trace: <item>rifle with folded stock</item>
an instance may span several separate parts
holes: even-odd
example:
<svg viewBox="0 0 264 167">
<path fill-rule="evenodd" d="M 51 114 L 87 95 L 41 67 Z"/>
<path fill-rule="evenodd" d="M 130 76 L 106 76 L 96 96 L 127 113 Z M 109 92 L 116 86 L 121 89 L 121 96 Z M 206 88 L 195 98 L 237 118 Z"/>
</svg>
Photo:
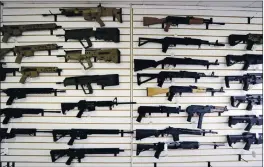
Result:
<svg viewBox="0 0 264 167">
<path fill-rule="evenodd" d="M 0 62 L 0 81 L 5 81 L 6 77 L 8 73 L 12 73 L 14 77 L 15 75 L 16 77 L 16 72 L 20 71 L 19 70 L 19 68 L 5 68 L 2 66 L 6 64 L 7 63 Z"/>
<path fill-rule="evenodd" d="M 65 30 L 64 28 L 65 34 L 63 35 L 56 35 L 59 36 L 63 36 L 65 37 L 65 41 L 66 43 L 69 39 L 78 40 L 84 48 L 87 48 L 86 49 L 92 46 L 92 42 L 91 42 L 90 38 L 93 37 L 97 40 L 111 41 L 116 43 L 120 42 L 120 32 L 118 28 L 96 28 L 95 32 L 93 29 L 94 28 L 87 28 L 83 29 L 77 29 Z M 81 41 L 84 40 L 87 42 L 88 46 L 86 47 L 83 42 Z"/>
<path fill-rule="evenodd" d="M 203 43 L 203 45 L 224 46 L 225 46 L 225 44 L 217 42 L 219 41 L 217 39 L 216 42 L 211 42 L 204 40 L 192 38 L 187 37 L 183 38 L 170 37 L 166 37 L 162 39 L 148 38 L 144 38 L 140 37 L 139 40 L 138 46 L 140 46 L 144 45 L 149 42 L 162 44 L 162 52 L 166 53 L 170 45 L 176 47 L 176 45 L 197 45 L 199 48 Z"/>
<path fill-rule="evenodd" d="M 23 84 L 27 81 L 25 80 L 30 77 L 30 78 L 34 78 L 39 76 L 41 72 L 42 73 L 58 73 L 58 77 L 59 76 L 61 75 L 62 69 L 56 68 L 58 67 L 21 67 L 21 72 L 22 76 L 19 82 Z"/>
<path fill-rule="evenodd" d="M 65 90 L 61 90 L 50 88 L 9 88 L 7 89 L 1 89 L 1 92 L 5 93 L 9 98 L 6 103 L 6 105 L 11 105 L 15 99 L 19 99 L 26 98 L 27 95 L 30 94 L 50 94 L 54 93 L 54 96 L 57 96 L 57 93 L 60 92 L 66 92 Z"/>
<path fill-rule="evenodd" d="M 232 81 L 238 81 L 243 84 L 243 90 L 247 91 L 249 90 L 249 86 L 250 84 L 254 85 L 257 84 L 261 84 L 263 81 L 263 74 L 261 73 L 248 73 L 242 76 L 225 76 L 225 83 L 227 88 L 229 88 L 230 87 L 229 82 Z"/>
<path fill-rule="evenodd" d="M 106 62 L 120 63 L 120 53 L 119 49 L 96 49 L 94 50 L 86 50 L 85 54 L 82 54 L 82 50 L 69 50 L 67 51 L 65 50 L 66 55 L 59 55 L 56 57 L 63 57 L 65 58 L 65 62 L 67 62 L 70 60 L 76 60 L 83 66 L 85 70 L 92 68 L 93 66 L 91 59 L 92 58 L 94 58 L 94 62 L 98 61 L 96 60 L 102 61 L 102 60 Z M 85 67 L 84 62 L 86 62 L 88 66 L 86 66 Z"/>
<path fill-rule="evenodd" d="M 150 116 L 153 113 L 166 113 L 167 117 L 169 117 L 171 113 L 172 114 L 179 114 L 181 112 L 185 112 L 185 110 L 182 110 L 180 105 L 180 107 L 176 107 L 160 106 L 139 106 L 137 112 L 138 110 L 138 116 L 136 120 L 137 122 L 141 122 L 142 118 L 147 116 L 145 115 L 148 113 Z"/>
<path fill-rule="evenodd" d="M 65 88 L 67 86 L 75 85 L 77 90 L 78 90 L 79 86 L 80 85 L 85 95 L 86 94 L 91 94 L 93 93 L 93 89 L 91 85 L 92 83 L 96 83 L 97 85 L 101 85 L 102 89 L 107 86 L 115 86 L 119 85 L 119 75 L 117 74 L 110 74 L 106 75 L 89 75 L 83 76 L 71 77 L 65 78 L 63 82 L 58 82 L 55 84 L 64 84 Z M 87 88 L 88 92 L 84 89 L 85 85 Z"/>
<path fill-rule="evenodd" d="M 61 26 L 57 26 L 57 24 L 53 23 L 49 23 L 45 24 L 35 24 L 17 25 L 3 25 L 3 27 L 0 27 L 0 33 L 1 31 L 3 35 L 2 42 L 8 42 L 9 38 L 13 36 L 17 37 L 18 36 L 22 36 L 23 32 L 30 31 L 35 31 L 50 30 L 52 36 L 53 34 L 53 30 L 55 30 L 61 28 Z"/>
<path fill-rule="evenodd" d="M 263 64 L 263 55 L 257 54 L 246 54 L 242 55 L 227 55 L 226 58 L 226 64 L 227 66 L 231 66 L 235 64 L 243 62 L 244 64 L 244 65 L 242 69 L 243 70 L 247 70 L 251 64 L 252 65 Z"/>
<path fill-rule="evenodd" d="M 246 123 L 247 125 L 245 129 L 243 130 L 250 131 L 253 126 L 256 125 L 263 125 L 263 117 L 262 115 L 258 116 L 254 115 L 245 115 L 243 116 L 229 116 L 228 124 L 230 128 L 231 127 L 233 126 L 231 125 L 235 125 L 239 123 Z"/>
<path fill-rule="evenodd" d="M 57 22 L 57 16 L 59 15 L 63 15 L 67 17 L 76 17 L 83 16 L 85 21 L 95 21 L 99 23 L 101 27 L 105 26 L 104 22 L 101 19 L 101 17 L 105 17 L 112 16 L 114 22 L 116 18 L 121 24 L 123 22 L 122 17 L 122 8 L 104 7 L 100 6 L 102 5 L 100 4 L 96 7 L 91 7 L 73 8 L 61 8 L 59 9 L 61 13 L 55 14 L 54 14 L 50 12 L 50 14 L 42 14 L 42 16 L 54 16 L 54 21 Z"/>
<path fill-rule="evenodd" d="M 231 96 L 230 100 L 231 102 L 232 107 L 236 107 L 237 108 L 242 103 L 248 103 L 246 109 L 247 110 L 251 111 L 253 107 L 253 105 L 262 105 L 263 97 L 263 95 L 261 94 L 248 94 L 244 96 Z"/>
<path fill-rule="evenodd" d="M 109 107 L 110 111 L 115 106 L 123 104 L 136 104 L 136 102 L 117 102 L 117 98 L 113 98 L 115 99 L 112 101 L 89 101 L 81 100 L 77 103 L 61 103 L 61 109 L 63 114 L 66 114 L 66 111 L 72 110 L 76 107 L 77 107 L 79 111 L 76 117 L 81 118 L 83 113 L 83 112 L 87 111 L 88 112 L 95 111 L 96 107 Z"/>
<path fill-rule="evenodd" d="M 41 45 L 32 45 L 16 46 L 13 48 L 5 48 L 0 50 L 1 52 L 1 58 L 2 58 L 8 53 L 12 51 L 17 57 L 16 56 L 15 63 L 21 64 L 23 58 L 26 57 L 30 57 L 34 56 L 35 52 L 40 51 L 48 51 L 48 54 L 51 55 L 51 50 L 57 50 L 63 47 L 56 44 L 43 44 Z"/>
<path fill-rule="evenodd" d="M 191 72 L 185 71 L 174 72 L 172 71 L 162 71 L 157 74 L 147 73 L 137 73 L 137 84 L 140 85 L 149 81 L 157 78 L 157 82 L 159 87 L 163 87 L 162 86 L 165 81 L 166 80 L 170 80 L 171 82 L 173 78 L 193 78 L 195 79 L 195 83 L 197 83 L 197 80 L 201 78 L 202 77 L 219 77 L 214 75 L 214 73 L 213 71 L 211 75 L 207 75 L 204 73 Z M 140 79 L 143 77 L 147 77 L 149 78 L 143 81 Z"/>
<path fill-rule="evenodd" d="M 207 145 L 214 146 L 214 150 L 215 149 L 219 146 L 223 146 L 225 144 L 219 143 L 201 143 L 194 141 L 178 141 L 176 142 L 171 142 L 169 143 L 161 142 L 150 144 L 137 144 L 137 150 L 136 155 L 138 155 L 142 152 L 145 151 L 152 150 L 156 151 L 154 155 L 155 158 L 159 159 L 161 152 L 166 150 L 169 149 L 191 149 L 189 150 L 198 149 L 202 145 Z"/>
<path fill-rule="evenodd" d="M 163 70 L 166 65 L 176 67 L 176 65 L 197 65 L 206 66 L 208 70 L 209 68 L 209 66 L 212 65 L 219 65 L 218 60 L 217 60 L 214 62 L 210 62 L 207 60 L 203 60 L 188 58 L 181 58 L 167 57 L 163 59 L 158 61 L 146 59 L 134 59 L 134 70 L 135 72 L 138 71 L 149 68 L 155 68 L 160 65 L 162 65 L 161 66 Z"/>
<path fill-rule="evenodd" d="M 263 43 L 263 35 L 261 34 L 252 34 L 250 33 L 246 35 L 241 35 L 233 34 L 229 35 L 228 40 L 228 41 L 230 45 L 230 46 L 234 46 L 242 42 L 243 44 L 247 44 L 246 48 L 247 50 L 251 50 L 254 44 L 258 44 L 259 45 Z"/>
<path fill-rule="evenodd" d="M 115 129 L 57 129 L 52 131 L 53 135 L 53 139 L 55 142 L 64 137 L 69 136 L 70 138 L 68 145 L 73 145 L 74 141 L 77 140 L 87 139 L 88 135 L 99 134 L 110 134 L 114 135 L 121 134 L 121 137 L 123 137 L 125 133 L 132 134 L 133 134 L 133 131 L 127 131 Z"/>
<path fill-rule="evenodd" d="M 67 161 L 66 160 L 66 165 L 70 165 L 71 163 L 74 159 L 78 159 L 79 164 L 81 161 L 81 159 L 85 158 L 85 155 L 88 154 L 114 154 L 114 156 L 115 156 L 121 152 L 123 152 L 125 151 L 118 148 L 70 148 L 68 149 L 63 149 L 51 150 L 50 153 L 52 161 L 53 162 L 54 162 L 63 157 L 67 156 L 69 157 Z"/>
<path fill-rule="evenodd" d="M 238 142 L 244 142 L 246 143 L 244 147 L 244 150 L 249 150 L 252 144 L 262 144 L 263 142 L 263 134 L 261 133 L 255 133 L 245 132 L 240 135 L 227 135 L 227 141 L 230 147 L 232 147 L 232 144 L 234 144 Z"/>
<path fill-rule="evenodd" d="M 218 92 L 224 93 L 223 87 L 222 87 L 219 89 L 210 88 L 200 87 L 189 85 L 191 86 L 171 86 L 168 88 L 150 88 L 152 87 L 147 88 L 147 96 L 152 96 L 166 93 L 166 97 L 167 96 L 169 101 L 172 101 L 173 97 L 178 94 L 181 96 L 183 92 L 184 93 L 202 93 L 211 92 L 211 94 L 213 97 L 215 93 Z"/>
<path fill-rule="evenodd" d="M 4 124 L 8 124 L 11 118 L 19 118 L 23 117 L 24 114 L 31 114 L 36 115 L 41 114 L 41 116 L 44 116 L 44 113 L 60 113 L 60 111 L 46 111 L 43 109 L 33 108 L 35 109 L 29 108 L 6 108 L 4 109 L 0 109 L 0 115 L 4 115 L 5 117 L 2 123 Z"/>
<path fill-rule="evenodd" d="M 195 17 L 189 16 L 183 17 L 171 16 L 167 16 L 167 17 L 159 19 L 160 18 L 150 17 L 143 17 L 143 25 L 146 26 L 158 24 L 161 24 L 164 31 L 168 32 L 169 29 L 171 25 L 174 26 L 178 26 L 179 24 L 183 24 L 188 25 L 193 24 L 197 25 L 204 24 L 206 25 L 206 29 L 208 29 L 209 25 L 210 24 L 214 24 L 225 25 L 225 23 L 215 22 L 213 22 L 213 18 L 207 19 Z"/>
<path fill-rule="evenodd" d="M 194 135 L 201 135 L 205 136 L 206 132 L 207 133 L 217 134 L 218 133 L 210 130 L 198 130 L 194 129 L 178 128 L 169 127 L 164 129 L 159 130 L 155 129 L 136 129 L 136 140 L 139 140 L 153 136 L 156 137 L 162 136 L 162 137 L 166 135 L 171 135 L 173 137 L 173 141 L 178 141 L 179 139 L 179 135 L 185 134 Z"/>
</svg>

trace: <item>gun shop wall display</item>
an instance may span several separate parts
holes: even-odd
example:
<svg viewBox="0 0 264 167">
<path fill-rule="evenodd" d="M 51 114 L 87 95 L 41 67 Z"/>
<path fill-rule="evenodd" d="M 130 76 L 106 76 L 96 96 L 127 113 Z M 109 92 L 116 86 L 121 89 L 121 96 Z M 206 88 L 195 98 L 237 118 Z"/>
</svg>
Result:
<svg viewBox="0 0 264 167">
<path fill-rule="evenodd" d="M 0 8 L 0 42 L 0 84 L 1 90 L 0 123 L 0 166 L 33 167 L 54 167 L 176 167 L 221 167 L 226 166 L 261 167 L 263 154 L 262 147 L 263 140 L 262 135 L 263 115 L 262 111 L 263 61 L 262 9 L 257 1 L 236 3 L 228 2 L 220 3 L 205 1 L 168 2 L 154 1 L 110 1 L 90 2 L 82 0 L 77 1 L 73 0 L 66 1 L 60 0 L 56 2 L 36 0 L 32 1 L 16 0 L 18 1 L 4 1 Z"/>
</svg>

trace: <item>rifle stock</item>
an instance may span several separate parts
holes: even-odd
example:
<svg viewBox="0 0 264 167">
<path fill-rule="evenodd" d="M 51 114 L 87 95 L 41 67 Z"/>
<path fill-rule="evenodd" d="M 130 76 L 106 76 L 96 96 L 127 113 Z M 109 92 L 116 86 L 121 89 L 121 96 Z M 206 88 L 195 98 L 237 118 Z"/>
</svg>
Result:
<svg viewBox="0 0 264 167">
<path fill-rule="evenodd" d="M 161 94 L 168 93 L 169 92 L 169 88 L 147 88 L 147 96 L 152 96 Z"/>
<path fill-rule="evenodd" d="M 161 24 L 165 22 L 165 18 L 161 18 L 161 19 L 153 17 L 143 17 L 143 25 L 146 26 L 158 24 Z"/>
</svg>

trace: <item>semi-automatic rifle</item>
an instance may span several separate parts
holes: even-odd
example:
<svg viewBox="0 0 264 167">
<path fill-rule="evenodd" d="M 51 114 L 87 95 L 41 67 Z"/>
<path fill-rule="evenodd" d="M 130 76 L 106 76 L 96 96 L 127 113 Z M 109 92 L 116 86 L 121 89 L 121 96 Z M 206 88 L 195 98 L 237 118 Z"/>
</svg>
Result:
<svg viewBox="0 0 264 167">
<path fill-rule="evenodd" d="M 159 130 L 155 129 L 136 129 L 136 140 L 140 140 L 146 138 L 154 136 L 155 137 L 163 136 L 168 135 L 166 136 L 171 135 L 173 137 L 173 141 L 179 141 L 179 135 L 185 134 L 194 135 L 201 135 L 205 136 L 206 132 L 207 133 L 217 134 L 218 133 L 210 130 L 198 130 L 194 129 L 178 128 L 169 127 L 164 129 Z"/>
<path fill-rule="evenodd" d="M 7 89 L 1 89 L 1 92 L 5 93 L 9 98 L 6 103 L 6 105 L 11 105 L 15 99 L 19 99 L 26 98 L 27 95 L 30 94 L 50 94 L 54 93 L 54 96 L 57 96 L 57 93 L 60 92 L 66 92 L 65 90 L 61 90 L 50 88 L 9 88 Z"/>
<path fill-rule="evenodd" d="M 51 55 L 51 50 L 57 50 L 63 47 L 56 44 L 43 44 L 41 45 L 32 45 L 16 46 L 13 48 L 5 48 L 1 49 L 1 58 L 3 58 L 7 53 L 12 52 L 16 55 L 15 63 L 21 64 L 23 58 L 26 57 L 30 57 L 34 56 L 35 52 L 40 51 L 48 51 L 48 54 Z"/>
<path fill-rule="evenodd" d="M 183 45 L 197 45 L 199 48 L 203 43 L 203 45 L 224 46 L 225 46 L 225 44 L 217 42 L 219 41 L 217 39 L 216 42 L 211 42 L 204 40 L 192 38 L 187 37 L 183 38 L 170 37 L 166 37 L 162 39 L 148 38 L 144 38 L 140 37 L 139 40 L 138 46 L 140 46 L 145 45 L 145 44 L 150 42 L 154 43 L 158 43 L 162 44 L 162 52 L 166 53 L 168 49 L 170 46 Z"/>
<path fill-rule="evenodd" d="M 164 31 L 168 32 L 169 29 L 171 25 L 173 26 L 177 26 L 180 24 L 190 25 L 191 24 L 195 24 L 197 25 L 204 24 L 206 25 L 206 29 L 208 29 L 209 25 L 210 24 L 214 24 L 225 25 L 225 23 L 215 22 L 213 22 L 213 18 L 207 19 L 195 17 L 190 16 L 182 17 L 172 16 L 168 16 L 164 18 L 163 18 L 147 17 L 143 17 L 143 25 L 146 26 L 158 24 L 162 24 L 162 29 L 163 27 Z"/>
<path fill-rule="evenodd" d="M 137 73 L 137 84 L 140 85 L 154 79 L 157 79 L 158 86 L 161 87 L 165 81 L 166 80 L 170 80 L 171 82 L 173 78 L 191 78 L 195 79 L 195 83 L 197 83 L 197 80 L 201 78 L 202 77 L 219 77 L 214 75 L 214 73 L 213 71 L 211 75 L 207 75 L 204 73 L 199 73 L 195 72 L 181 71 L 176 72 L 172 71 L 162 71 L 157 74 L 147 73 Z M 140 79 L 143 77 L 147 77 L 149 78 L 143 81 Z"/>
<path fill-rule="evenodd" d="M 226 64 L 227 66 L 231 66 L 235 64 L 243 62 L 244 64 L 244 65 L 242 69 L 243 70 L 247 70 L 251 64 L 252 65 L 263 64 L 263 55 L 257 54 L 246 54 L 242 55 L 227 55 L 226 58 Z"/>
<path fill-rule="evenodd" d="M 187 119 L 188 122 L 191 122 L 192 118 L 195 114 L 199 117 L 198 124 L 197 128 L 202 128 L 202 123 L 204 115 L 208 113 L 218 113 L 219 116 L 222 112 L 228 111 L 227 107 L 207 105 L 206 106 L 198 105 L 191 105 L 186 108 L 186 112 L 188 116 Z"/>
<path fill-rule="evenodd" d="M 247 110 L 251 111 L 253 107 L 253 105 L 262 105 L 263 97 L 263 95 L 261 94 L 248 94 L 244 96 L 231 96 L 230 101 L 231 101 L 231 105 L 234 107 L 238 107 L 241 103 L 248 103 L 247 108 L 246 106 L 246 110 Z"/>
<path fill-rule="evenodd" d="M 160 65 L 162 65 L 161 66 L 163 70 L 165 66 L 171 66 L 176 67 L 176 65 L 195 65 L 206 66 L 208 70 L 209 68 L 209 66 L 212 65 L 219 65 L 218 60 L 217 60 L 214 62 L 209 62 L 208 60 L 204 60 L 188 58 L 181 58 L 167 57 L 163 59 L 158 61 L 146 59 L 134 59 L 134 72 L 149 68 L 155 68 Z"/>
<path fill-rule="evenodd" d="M 136 120 L 137 122 L 141 122 L 142 118 L 147 116 L 145 115 L 147 114 L 151 115 L 153 113 L 165 113 L 169 118 L 170 114 L 179 114 L 181 112 L 185 112 L 185 110 L 183 110 L 182 111 L 181 106 L 177 107 L 159 106 L 139 106 L 137 112 L 138 110 L 138 116 Z"/>
<path fill-rule="evenodd" d="M 3 25 L 3 27 L 0 27 L 0 33 L 1 31 L 3 35 L 2 42 L 8 42 L 9 38 L 13 36 L 18 37 L 16 36 L 20 36 L 24 33 L 22 32 L 31 31 L 38 31 L 49 30 L 51 31 L 51 35 L 53 35 L 53 30 L 55 30 L 61 28 L 61 26 L 57 26 L 57 24 L 53 23 L 48 23 L 46 24 L 35 24 L 17 25 Z"/>
<path fill-rule="evenodd" d="M 81 16 L 84 17 L 84 20 L 89 21 L 95 21 L 99 23 L 101 27 L 106 25 L 104 23 L 101 19 L 101 17 L 105 17 L 112 16 L 114 22 L 116 18 L 121 24 L 123 22 L 122 17 L 122 8 L 104 7 L 100 6 L 102 5 L 100 4 L 96 7 L 89 7 L 83 8 L 85 7 L 79 8 L 61 8 L 59 9 L 61 13 L 55 14 L 54 14 L 50 12 L 50 14 L 42 14 L 42 16 L 49 16 L 53 15 L 54 17 L 54 21 L 57 22 L 57 16 L 59 15 L 63 15 L 67 17 L 77 17 Z"/>
<path fill-rule="evenodd" d="M 60 76 L 62 71 L 63 70 L 56 67 L 21 67 L 21 74 L 22 74 L 21 78 L 19 82 L 23 84 L 26 82 L 27 78 L 34 78 L 39 76 L 41 72 L 42 73 L 58 73 L 58 76 Z"/>
<path fill-rule="evenodd" d="M 109 86 L 115 86 L 119 85 L 119 75 L 117 74 L 109 74 L 107 75 L 89 75 L 83 76 L 71 77 L 65 78 L 63 82 L 58 82 L 55 84 L 64 84 L 65 87 L 75 85 L 77 90 L 78 90 L 79 86 L 80 85 L 82 89 L 85 94 L 93 94 L 93 89 L 91 85 L 93 83 L 97 83 L 95 84 L 100 85 L 104 90 L 104 87 Z M 87 88 L 87 90 L 85 90 L 85 85 Z M 87 91 L 88 89 L 88 93 Z"/>
<path fill-rule="evenodd" d="M 65 50 L 65 54 L 67 55 L 59 55 L 56 57 L 63 57 L 65 58 L 65 62 L 67 62 L 70 60 L 76 60 L 83 66 L 85 70 L 92 68 L 93 66 L 91 59 L 93 58 L 95 63 L 97 60 L 101 61 L 117 63 L 120 63 L 120 53 L 119 49 L 96 49 L 94 50 L 86 50 L 85 54 L 82 54 L 82 50 Z M 85 66 L 84 63 L 86 62 L 88 66 Z"/>
<path fill-rule="evenodd" d="M 244 142 L 246 143 L 244 147 L 244 150 L 249 150 L 252 144 L 262 144 L 263 142 L 263 134 L 261 133 L 255 133 L 245 132 L 243 133 L 241 134 L 243 135 L 227 135 L 227 141 L 230 147 L 232 147 L 232 144 L 234 144 L 238 142 Z"/>
<path fill-rule="evenodd" d="M 68 156 L 69 157 L 67 161 L 66 160 L 66 165 L 70 165 L 71 163 L 74 159 L 78 159 L 78 162 L 81 163 L 81 159 L 85 158 L 85 155 L 88 154 L 114 154 L 114 156 L 115 156 L 121 152 L 123 152 L 125 151 L 118 148 L 68 148 L 70 149 L 65 149 L 51 150 L 50 153 L 52 161 L 53 162 L 54 162 L 59 159 L 63 157 Z"/>
<path fill-rule="evenodd" d="M 68 145 L 73 145 L 74 141 L 77 140 L 87 139 L 88 135 L 99 134 L 117 134 L 121 134 L 121 137 L 123 137 L 125 133 L 132 134 L 133 134 L 133 131 L 127 131 L 116 129 L 57 129 L 52 131 L 53 135 L 53 139 L 55 142 L 64 137 L 69 136 L 70 138 Z"/>
<path fill-rule="evenodd" d="M 95 111 L 96 107 L 109 107 L 110 111 L 115 106 L 123 104 L 136 104 L 136 102 L 117 102 L 117 98 L 113 98 L 115 99 L 112 101 L 89 101 L 81 100 L 77 103 L 61 103 L 61 109 L 63 114 L 66 114 L 66 111 L 72 110 L 76 107 L 77 107 L 79 111 L 76 117 L 81 118 L 83 113 L 86 111 L 87 112 Z"/>
<path fill-rule="evenodd" d="M 240 76 L 225 76 L 225 83 L 227 88 L 229 88 L 230 87 L 229 82 L 232 81 L 238 81 L 243 84 L 243 90 L 248 91 L 249 89 L 249 85 L 252 84 L 252 85 L 261 84 L 263 81 L 263 74 L 261 73 L 247 73 L 247 74 Z"/>
<path fill-rule="evenodd" d="M 233 34 L 229 35 L 228 39 L 228 43 L 229 41 L 230 46 L 234 46 L 242 42 L 243 44 L 247 44 L 246 50 L 251 50 L 254 44 L 262 44 L 263 42 L 263 35 L 261 34 L 250 34 L 250 33 L 246 35 L 241 35 Z"/>
<path fill-rule="evenodd" d="M 191 86 L 171 86 L 168 88 L 150 88 L 152 87 L 147 88 L 147 96 L 152 96 L 166 93 L 166 97 L 167 96 L 169 101 L 172 101 L 173 97 L 178 94 L 181 96 L 183 92 L 184 93 L 202 93 L 211 92 L 211 94 L 213 97 L 215 93 L 218 92 L 224 93 L 223 87 L 219 88 L 221 89 L 208 88 L 204 87 L 200 87 L 189 85 Z"/>
<path fill-rule="evenodd" d="M 166 150 L 169 149 L 191 149 L 189 150 L 196 149 L 200 149 L 198 148 L 202 145 L 207 145 L 214 146 L 214 150 L 215 149 L 219 146 L 223 146 L 225 144 L 221 143 L 201 143 L 194 141 L 178 141 L 176 142 L 172 142 L 168 143 L 162 142 L 150 144 L 137 144 L 137 150 L 136 155 L 138 155 L 142 152 L 145 151 L 152 150 L 156 151 L 154 155 L 155 158 L 159 159 L 161 152 Z"/>
<path fill-rule="evenodd" d="M 37 115 L 41 114 L 41 116 L 44 116 L 44 113 L 60 113 L 60 111 L 45 111 L 44 109 L 34 108 L 35 109 L 29 108 L 6 108 L 4 109 L 0 109 L 0 115 L 4 115 L 5 117 L 3 121 L 3 124 L 8 124 L 11 118 L 19 118 L 23 117 L 24 114 L 32 114 Z"/>
<path fill-rule="evenodd" d="M 16 72 L 20 71 L 19 70 L 19 68 L 5 68 L 2 66 L 6 64 L 7 63 L 0 62 L 0 81 L 5 81 L 6 77 L 8 73 L 12 73 L 14 77 L 15 75 L 16 77 Z"/>
<path fill-rule="evenodd" d="M 263 125 L 263 117 L 262 115 L 258 116 L 254 115 L 246 115 L 242 116 L 229 116 L 228 124 L 230 128 L 231 127 L 233 126 L 231 125 L 235 125 L 239 123 L 246 123 L 247 125 L 245 129 L 243 130 L 250 131 L 252 127 L 252 126 L 257 125 Z"/>
<path fill-rule="evenodd" d="M 65 30 L 64 28 L 65 34 L 63 35 L 56 35 L 59 36 L 64 36 L 65 38 L 65 42 L 66 42 L 70 39 L 77 40 L 81 43 L 83 47 L 87 49 L 88 48 L 92 46 L 92 42 L 91 42 L 90 38 L 93 37 L 97 40 L 111 41 L 116 43 L 120 42 L 120 32 L 118 28 L 96 28 L 95 32 L 93 29 L 94 28 L 86 28 L 84 29 L 77 29 Z M 82 40 L 86 40 L 86 41 L 88 45 L 87 47 L 83 44 Z"/>
</svg>

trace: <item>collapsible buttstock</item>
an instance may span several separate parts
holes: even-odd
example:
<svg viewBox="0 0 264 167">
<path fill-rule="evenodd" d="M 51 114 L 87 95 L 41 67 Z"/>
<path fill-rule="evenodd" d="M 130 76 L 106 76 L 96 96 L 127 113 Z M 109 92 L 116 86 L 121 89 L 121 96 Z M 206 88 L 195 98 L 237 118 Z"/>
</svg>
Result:
<svg viewBox="0 0 264 167">
<path fill-rule="evenodd" d="M 164 22 L 166 20 L 163 18 L 161 19 L 153 17 L 143 17 L 143 25 L 146 26 L 157 24 L 160 24 Z"/>
<path fill-rule="evenodd" d="M 147 96 L 152 96 L 162 94 L 168 93 L 169 92 L 169 88 L 161 89 L 163 88 L 147 88 Z"/>
</svg>

